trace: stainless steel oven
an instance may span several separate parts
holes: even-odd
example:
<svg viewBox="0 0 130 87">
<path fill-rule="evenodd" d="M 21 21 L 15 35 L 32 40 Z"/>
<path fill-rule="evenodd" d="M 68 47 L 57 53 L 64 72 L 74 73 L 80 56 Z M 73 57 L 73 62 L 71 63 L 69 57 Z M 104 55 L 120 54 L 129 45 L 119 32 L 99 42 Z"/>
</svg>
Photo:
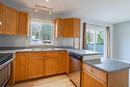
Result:
<svg viewBox="0 0 130 87">
<path fill-rule="evenodd" d="M 6 87 L 6 85 L 9 80 L 11 76 L 11 61 L 12 61 L 14 57 L 13 54 L 7 53 L 9 54 L 7 54 L 3 53 L 5 54 L 0 54 L 0 87 Z"/>
<path fill-rule="evenodd" d="M 69 55 L 70 59 L 69 60 L 69 76 L 70 80 L 78 87 L 81 87 L 81 68 L 82 60 L 82 56 L 78 55 L 79 54 L 71 53 L 70 51 Z"/>
</svg>

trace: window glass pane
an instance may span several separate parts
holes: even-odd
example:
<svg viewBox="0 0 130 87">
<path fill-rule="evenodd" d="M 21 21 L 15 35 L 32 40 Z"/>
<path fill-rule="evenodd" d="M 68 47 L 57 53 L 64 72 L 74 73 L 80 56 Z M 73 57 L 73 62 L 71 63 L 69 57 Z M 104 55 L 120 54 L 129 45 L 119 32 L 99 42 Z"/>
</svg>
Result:
<svg viewBox="0 0 130 87">
<path fill-rule="evenodd" d="M 105 35 L 104 37 L 104 31 L 96 31 L 96 39 L 95 50 L 96 52 L 100 52 L 102 55 L 103 57 L 104 53 L 104 39 Z"/>
<path fill-rule="evenodd" d="M 87 38 L 86 36 L 87 41 L 86 39 L 87 43 L 86 45 L 88 46 L 86 46 L 87 48 L 85 49 L 94 51 L 94 44 L 95 32 L 94 30 L 87 30 L 87 36 L 86 34 Z"/>
<path fill-rule="evenodd" d="M 89 50 L 97 52 L 100 52 L 103 58 L 104 54 L 104 41 L 105 35 L 105 31 L 101 31 L 101 29 L 98 30 L 94 29 L 90 28 L 92 29 L 88 29 L 86 32 L 86 49 Z"/>
<path fill-rule="evenodd" d="M 53 42 L 54 38 L 53 40 L 54 36 L 54 29 L 53 28 L 54 24 L 53 23 L 43 22 L 38 21 L 40 22 L 36 21 L 32 21 L 31 24 L 31 44 L 36 44 L 34 45 L 39 44 L 46 43 L 50 44 L 53 43 Z"/>
</svg>

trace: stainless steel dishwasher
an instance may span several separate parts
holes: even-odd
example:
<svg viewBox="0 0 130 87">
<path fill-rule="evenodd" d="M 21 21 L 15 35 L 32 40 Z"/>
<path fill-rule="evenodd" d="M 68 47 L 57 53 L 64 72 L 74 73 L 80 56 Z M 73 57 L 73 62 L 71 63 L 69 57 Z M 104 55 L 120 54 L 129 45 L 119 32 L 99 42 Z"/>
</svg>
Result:
<svg viewBox="0 0 130 87">
<path fill-rule="evenodd" d="M 77 87 L 81 87 L 81 70 L 82 60 L 82 56 L 75 53 L 69 52 L 69 58 L 70 56 L 69 63 L 69 77 L 70 79 Z"/>
</svg>

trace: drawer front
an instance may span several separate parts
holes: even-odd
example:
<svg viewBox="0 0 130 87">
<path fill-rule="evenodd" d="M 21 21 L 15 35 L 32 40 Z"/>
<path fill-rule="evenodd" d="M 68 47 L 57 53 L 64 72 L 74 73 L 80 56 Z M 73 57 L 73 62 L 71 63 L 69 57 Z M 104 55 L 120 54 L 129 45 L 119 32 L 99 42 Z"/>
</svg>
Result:
<svg viewBox="0 0 130 87">
<path fill-rule="evenodd" d="M 31 57 L 43 57 L 43 52 L 30 52 L 29 55 Z"/>
<path fill-rule="evenodd" d="M 106 83 L 107 81 L 107 73 L 104 72 L 92 67 L 88 65 L 83 63 L 83 64 L 82 68 L 88 72 L 96 77 Z"/>
</svg>

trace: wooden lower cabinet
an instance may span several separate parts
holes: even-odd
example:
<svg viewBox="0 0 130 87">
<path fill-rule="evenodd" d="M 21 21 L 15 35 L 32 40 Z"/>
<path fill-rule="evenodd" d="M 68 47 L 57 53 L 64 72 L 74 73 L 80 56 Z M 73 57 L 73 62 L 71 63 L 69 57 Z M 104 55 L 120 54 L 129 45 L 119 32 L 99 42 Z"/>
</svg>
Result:
<svg viewBox="0 0 130 87">
<path fill-rule="evenodd" d="M 127 70 L 121 70 L 114 72 L 110 72 L 108 73 L 103 71 L 91 66 L 84 63 L 82 65 L 82 87 L 128 87 L 129 70 L 125 69 Z"/>
<path fill-rule="evenodd" d="M 66 51 L 63 51 L 59 53 L 58 60 L 58 73 L 63 73 L 67 72 L 67 71 L 68 67 L 67 69 L 69 63 L 69 61 L 68 63 L 69 58 Z"/>
<path fill-rule="evenodd" d="M 36 78 L 41 77 L 45 76 L 44 75 L 44 62 L 43 57 L 31 57 L 33 58 L 29 58 L 28 65 L 28 79 Z"/>
<path fill-rule="evenodd" d="M 57 74 L 58 60 L 58 53 L 53 52 L 49 52 L 44 55 L 46 55 L 45 60 L 45 76 Z"/>
<path fill-rule="evenodd" d="M 86 71 L 83 71 L 82 74 L 82 87 L 105 87 L 107 86 L 103 84 L 98 81 L 96 77 L 93 76 Z"/>
<path fill-rule="evenodd" d="M 24 81 L 26 80 L 42 77 L 53 75 L 64 73 L 67 73 L 68 67 L 68 58 L 69 60 L 67 53 L 68 52 L 62 51 L 56 51 L 52 52 L 48 51 L 50 52 L 26 52 L 16 53 L 16 56 L 14 64 L 14 71 L 13 75 L 15 80 L 14 82 Z"/>
<path fill-rule="evenodd" d="M 27 60 L 28 62 L 27 58 L 26 53 L 16 53 L 14 64 L 14 76 L 13 74 L 15 82 L 25 80 L 27 80 Z"/>
</svg>

